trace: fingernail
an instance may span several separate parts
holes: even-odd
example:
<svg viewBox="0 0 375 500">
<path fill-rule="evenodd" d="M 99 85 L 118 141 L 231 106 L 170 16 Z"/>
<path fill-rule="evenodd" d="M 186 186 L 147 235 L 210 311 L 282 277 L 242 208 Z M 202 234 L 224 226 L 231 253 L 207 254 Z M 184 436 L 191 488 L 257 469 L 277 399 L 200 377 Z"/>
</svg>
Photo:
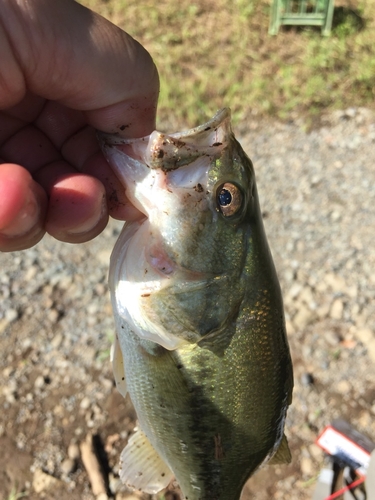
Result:
<svg viewBox="0 0 375 500">
<path fill-rule="evenodd" d="M 8 237 L 15 237 L 22 236 L 27 233 L 38 223 L 40 211 L 40 208 L 38 203 L 33 192 L 29 190 L 28 196 L 25 201 L 23 206 L 11 223 L 11 224 L 1 230 L 1 234 Z"/>
<path fill-rule="evenodd" d="M 67 231 L 68 234 L 76 235 L 83 234 L 87 233 L 95 228 L 106 214 L 107 212 L 107 207 L 106 196 L 104 195 L 102 199 L 101 205 L 99 213 L 95 213 L 79 225 L 72 228 Z"/>
</svg>

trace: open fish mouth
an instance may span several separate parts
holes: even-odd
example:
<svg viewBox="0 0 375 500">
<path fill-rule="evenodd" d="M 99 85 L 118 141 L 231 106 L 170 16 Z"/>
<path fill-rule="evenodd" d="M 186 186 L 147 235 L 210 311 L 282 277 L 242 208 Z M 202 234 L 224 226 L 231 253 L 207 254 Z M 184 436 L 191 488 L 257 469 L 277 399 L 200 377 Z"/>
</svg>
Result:
<svg viewBox="0 0 375 500">
<path fill-rule="evenodd" d="M 130 202 L 148 217 L 153 206 L 152 200 L 156 200 L 160 209 L 160 191 L 164 189 L 183 188 L 195 188 L 198 192 L 207 189 L 207 174 L 211 161 L 218 157 L 225 146 L 227 141 L 227 129 L 226 125 L 230 126 L 230 111 L 227 107 L 216 113 L 214 117 L 206 123 L 195 128 L 182 132 L 167 135 L 158 131 L 154 131 L 148 136 L 137 139 L 125 139 L 118 135 L 98 133 L 100 145 L 112 168 L 126 189 L 126 194 Z"/>
</svg>

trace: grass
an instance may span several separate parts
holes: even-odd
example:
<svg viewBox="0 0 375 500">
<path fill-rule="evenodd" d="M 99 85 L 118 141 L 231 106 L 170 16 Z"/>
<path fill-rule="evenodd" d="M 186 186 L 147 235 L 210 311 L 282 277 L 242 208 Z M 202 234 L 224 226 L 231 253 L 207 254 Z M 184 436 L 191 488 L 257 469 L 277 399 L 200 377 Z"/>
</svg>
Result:
<svg viewBox="0 0 375 500">
<path fill-rule="evenodd" d="M 28 494 L 25 492 L 18 492 L 16 487 L 13 487 L 7 499 L 8 500 L 18 500 L 27 496 Z"/>
<path fill-rule="evenodd" d="M 85 4 L 119 25 L 146 47 L 153 57 L 159 69 L 161 80 L 159 118 L 160 122 L 171 121 L 188 127 L 201 123 L 220 107 L 231 106 L 235 121 L 250 119 L 256 114 L 288 119 L 302 114 L 312 119 L 326 110 L 356 106 L 374 106 L 375 90 L 375 0 L 350 0 L 350 7 L 336 3 L 332 36 L 322 37 L 318 28 L 282 28 L 276 37 L 268 36 L 270 2 L 263 0 L 203 0 L 195 2 L 188 0 L 157 0 L 80 0 Z"/>
</svg>

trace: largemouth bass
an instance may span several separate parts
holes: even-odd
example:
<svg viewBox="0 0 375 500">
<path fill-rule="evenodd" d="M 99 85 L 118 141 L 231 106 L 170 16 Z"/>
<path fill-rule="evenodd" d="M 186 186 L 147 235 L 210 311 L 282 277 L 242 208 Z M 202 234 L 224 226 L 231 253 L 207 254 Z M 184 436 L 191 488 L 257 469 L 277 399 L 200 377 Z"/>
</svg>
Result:
<svg viewBox="0 0 375 500">
<path fill-rule="evenodd" d="M 122 465 L 121 478 L 126 484 L 149 493 L 155 493 L 166 487 L 175 475 L 187 500 L 238 500 L 245 482 L 264 462 L 273 461 L 277 463 L 290 461 L 290 453 L 284 433 L 284 423 L 292 392 L 293 380 L 291 360 L 285 330 L 281 291 L 264 231 L 252 164 L 231 132 L 229 109 L 222 109 L 208 123 L 186 132 L 168 135 L 155 131 L 150 136 L 128 141 L 114 135 L 100 135 L 101 146 L 111 166 L 125 187 L 128 199 L 146 216 L 142 219 L 125 225 L 111 256 L 110 287 L 117 331 L 113 354 L 113 365 L 117 387 L 124 396 L 128 391 L 138 416 L 140 428 L 130 439 L 121 456 Z"/>
</svg>

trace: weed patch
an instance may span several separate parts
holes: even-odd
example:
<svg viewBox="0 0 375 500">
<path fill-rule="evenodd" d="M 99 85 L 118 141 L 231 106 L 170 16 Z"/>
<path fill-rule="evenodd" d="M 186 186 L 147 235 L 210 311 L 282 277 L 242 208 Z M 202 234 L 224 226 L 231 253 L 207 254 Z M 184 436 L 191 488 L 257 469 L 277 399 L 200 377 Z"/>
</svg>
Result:
<svg viewBox="0 0 375 500">
<path fill-rule="evenodd" d="M 276 37 L 268 36 L 270 5 L 266 0 L 236 0 L 229 2 L 222 0 L 204 0 L 194 3 L 190 1 L 152 0 L 82 0 L 82 2 L 116 23 L 144 45 L 153 57 L 159 69 L 161 81 L 159 117 L 162 122 L 171 122 L 193 126 L 210 117 L 220 107 L 231 106 L 235 121 L 243 120 L 255 114 L 270 115 L 285 119 L 302 114 L 313 115 L 330 109 L 374 105 L 375 83 L 375 0 L 348 6 L 336 6 L 331 37 L 322 37 L 319 29 L 284 26 Z"/>
</svg>

